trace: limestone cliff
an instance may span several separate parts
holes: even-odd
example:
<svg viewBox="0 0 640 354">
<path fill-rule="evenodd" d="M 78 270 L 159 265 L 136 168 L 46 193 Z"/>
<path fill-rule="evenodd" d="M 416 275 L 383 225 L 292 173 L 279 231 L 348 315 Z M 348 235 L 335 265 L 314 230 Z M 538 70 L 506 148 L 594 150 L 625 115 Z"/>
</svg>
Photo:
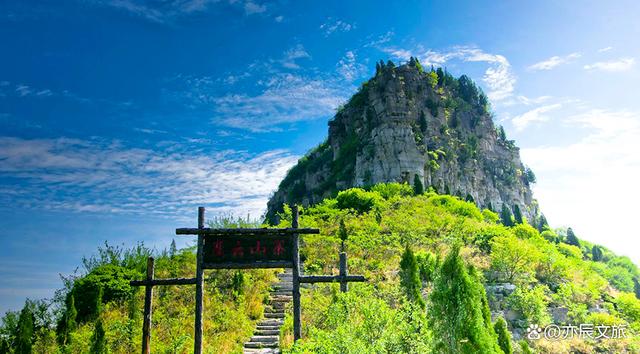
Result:
<svg viewBox="0 0 640 354">
<path fill-rule="evenodd" d="M 512 210 L 517 205 L 524 216 L 531 220 L 539 213 L 529 185 L 534 180 L 533 173 L 520 162 L 519 151 L 512 140 L 507 140 L 502 129 L 494 125 L 487 98 L 467 76 L 455 78 L 442 69 L 425 71 L 417 60 L 412 59 L 409 63 L 397 67 L 391 62 L 377 64 L 376 75 L 362 86 L 358 92 L 340 109 L 329 123 L 328 140 L 311 151 L 292 168 L 268 202 L 267 218 L 272 220 L 284 203 L 296 202 L 305 205 L 315 203 L 344 189 L 391 181 L 414 183 L 416 174 L 425 188 L 432 187 L 438 192 L 455 195 L 473 201 L 481 207 L 500 211 L 503 204 Z"/>
</svg>

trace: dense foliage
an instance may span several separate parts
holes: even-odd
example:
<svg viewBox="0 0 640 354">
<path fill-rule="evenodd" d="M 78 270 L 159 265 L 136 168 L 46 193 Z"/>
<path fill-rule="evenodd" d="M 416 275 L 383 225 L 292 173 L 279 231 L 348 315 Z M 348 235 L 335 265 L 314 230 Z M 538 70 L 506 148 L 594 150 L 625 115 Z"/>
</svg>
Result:
<svg viewBox="0 0 640 354">
<path fill-rule="evenodd" d="M 314 206 L 301 210 L 300 227 L 320 227 L 321 235 L 304 235 L 301 250 L 305 274 L 337 274 L 338 253 L 343 247 L 348 254 L 349 273 L 366 275 L 368 283 L 350 284 L 348 293 L 340 293 L 337 285 L 316 285 L 302 289 L 303 340 L 292 345 L 292 318 L 287 314 L 281 335 L 281 346 L 286 353 L 500 353 L 640 352 L 640 301 L 637 295 L 638 269 L 628 258 L 617 256 L 607 249 L 579 239 L 574 230 L 552 229 L 545 224 L 542 232 L 525 221 L 511 226 L 503 225 L 498 214 L 488 210 L 479 210 L 473 203 L 431 191 L 414 196 L 413 186 L 394 183 L 347 190 Z M 166 251 L 154 252 L 141 245 L 128 250 L 106 245 L 85 261 L 82 273 L 66 278 L 66 285 L 52 301 L 27 301 L 23 310 L 5 313 L 0 328 L 0 353 L 132 353 L 140 350 L 143 292 L 123 286 L 129 279 L 143 277 L 147 255 L 156 256 L 156 276 L 160 278 L 193 276 L 195 261 L 194 247 L 179 250 L 173 245 Z M 269 284 L 275 280 L 274 271 L 207 271 L 205 290 L 205 352 L 240 353 L 243 342 L 250 338 L 256 321 L 261 318 Z M 191 286 L 156 287 L 154 302 L 152 353 L 192 353 L 194 290 Z M 560 325 L 586 323 L 628 326 L 627 339 L 546 341 L 525 339 L 527 326 L 535 324 L 543 327 L 551 322 Z M 250 226 L 250 222 L 227 219 L 216 219 L 212 226 Z M 489 288 L 506 285 L 515 287 L 512 292 L 499 300 Z M 290 209 L 284 208 L 279 227 L 290 227 Z M 557 309 L 564 309 L 565 318 L 553 317 Z"/>
</svg>

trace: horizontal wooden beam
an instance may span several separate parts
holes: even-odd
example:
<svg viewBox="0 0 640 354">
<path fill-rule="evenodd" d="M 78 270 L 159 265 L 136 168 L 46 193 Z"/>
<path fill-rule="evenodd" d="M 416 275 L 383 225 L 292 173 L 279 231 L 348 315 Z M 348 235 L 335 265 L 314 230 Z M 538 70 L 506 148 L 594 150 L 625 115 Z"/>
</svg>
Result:
<svg viewBox="0 0 640 354">
<path fill-rule="evenodd" d="M 264 268 L 293 268 L 293 262 L 287 261 L 276 261 L 272 262 L 266 261 L 264 262 L 236 262 L 214 263 L 204 263 L 202 267 L 205 269 L 241 269 Z"/>
<path fill-rule="evenodd" d="M 348 282 L 365 282 L 367 281 L 365 277 L 360 275 L 348 275 L 345 277 L 339 275 L 329 276 L 324 276 L 320 275 L 316 276 L 311 275 L 307 276 L 300 276 L 299 280 L 302 283 L 311 283 L 334 282 L 340 282 L 344 280 Z"/>
<path fill-rule="evenodd" d="M 241 228 L 223 229 L 201 228 L 203 229 L 195 228 L 176 228 L 176 235 L 252 235 L 274 235 L 297 234 L 319 234 L 319 229 L 307 228 L 285 228 L 281 229 L 269 228 Z"/>
<path fill-rule="evenodd" d="M 130 286 L 145 286 L 149 285 L 153 286 L 160 285 L 183 285 L 196 284 L 196 278 L 167 278 L 169 279 L 164 279 L 142 280 L 134 280 L 130 281 Z"/>
</svg>

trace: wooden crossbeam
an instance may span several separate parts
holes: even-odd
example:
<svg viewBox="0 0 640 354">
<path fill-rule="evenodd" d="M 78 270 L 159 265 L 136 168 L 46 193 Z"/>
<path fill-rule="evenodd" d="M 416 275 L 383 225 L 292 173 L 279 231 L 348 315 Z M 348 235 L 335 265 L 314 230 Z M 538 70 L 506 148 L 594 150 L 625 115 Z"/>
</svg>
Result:
<svg viewBox="0 0 640 354">
<path fill-rule="evenodd" d="M 244 228 L 228 229 L 206 228 L 176 228 L 176 235 L 214 235 L 218 236 L 231 235 L 275 235 L 302 234 L 319 234 L 319 229 L 309 228 L 283 228 L 279 229 L 261 228 Z"/>
<path fill-rule="evenodd" d="M 343 281 L 350 282 L 365 282 L 368 280 L 364 276 L 360 275 L 352 275 L 342 276 L 338 275 L 330 276 L 316 275 L 318 276 L 300 276 L 300 283 L 322 283 L 343 282 Z"/>
<path fill-rule="evenodd" d="M 130 286 L 147 286 L 170 285 L 192 285 L 196 284 L 196 278 L 169 278 L 167 279 L 163 279 L 141 280 L 134 280 L 130 281 Z"/>
</svg>

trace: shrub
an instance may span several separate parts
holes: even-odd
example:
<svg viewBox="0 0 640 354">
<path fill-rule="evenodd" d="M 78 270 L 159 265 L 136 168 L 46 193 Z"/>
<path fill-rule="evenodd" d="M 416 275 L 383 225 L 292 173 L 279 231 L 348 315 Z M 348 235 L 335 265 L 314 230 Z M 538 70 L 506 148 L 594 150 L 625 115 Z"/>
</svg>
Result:
<svg viewBox="0 0 640 354">
<path fill-rule="evenodd" d="M 483 220 L 482 214 L 479 210 L 475 204 L 458 199 L 458 198 L 446 195 L 437 195 L 429 198 L 429 202 L 433 205 L 440 206 L 453 214 L 461 216 L 470 217 L 479 221 Z"/>
<path fill-rule="evenodd" d="M 366 213 L 382 203 L 382 198 L 379 193 L 368 192 L 360 188 L 353 188 L 339 192 L 336 198 L 337 202 L 337 207 L 340 209 L 352 209 L 360 213 Z"/>
<path fill-rule="evenodd" d="M 547 311 L 548 301 L 546 294 L 546 287 L 543 285 L 537 285 L 531 288 L 524 286 L 519 286 L 508 298 L 508 304 L 515 310 L 522 314 L 528 324 L 537 324 L 540 326 L 544 326 L 550 323 L 551 318 Z"/>
<path fill-rule="evenodd" d="M 381 197 L 387 200 L 391 199 L 395 197 L 405 197 L 413 195 L 413 190 L 410 185 L 404 183 L 400 183 L 395 182 L 391 183 L 385 183 L 377 184 L 371 187 L 369 191 L 378 193 Z"/>
<path fill-rule="evenodd" d="M 129 284 L 130 280 L 137 276 L 137 272 L 131 270 L 123 267 L 111 264 L 106 264 L 96 268 L 84 277 L 77 279 L 74 283 L 72 291 L 68 296 L 74 296 L 77 313 L 77 321 L 82 322 L 98 314 L 100 303 L 106 303 L 112 301 L 128 298 L 132 292 L 132 288 Z M 102 298 L 100 302 L 100 293 Z"/>
</svg>

